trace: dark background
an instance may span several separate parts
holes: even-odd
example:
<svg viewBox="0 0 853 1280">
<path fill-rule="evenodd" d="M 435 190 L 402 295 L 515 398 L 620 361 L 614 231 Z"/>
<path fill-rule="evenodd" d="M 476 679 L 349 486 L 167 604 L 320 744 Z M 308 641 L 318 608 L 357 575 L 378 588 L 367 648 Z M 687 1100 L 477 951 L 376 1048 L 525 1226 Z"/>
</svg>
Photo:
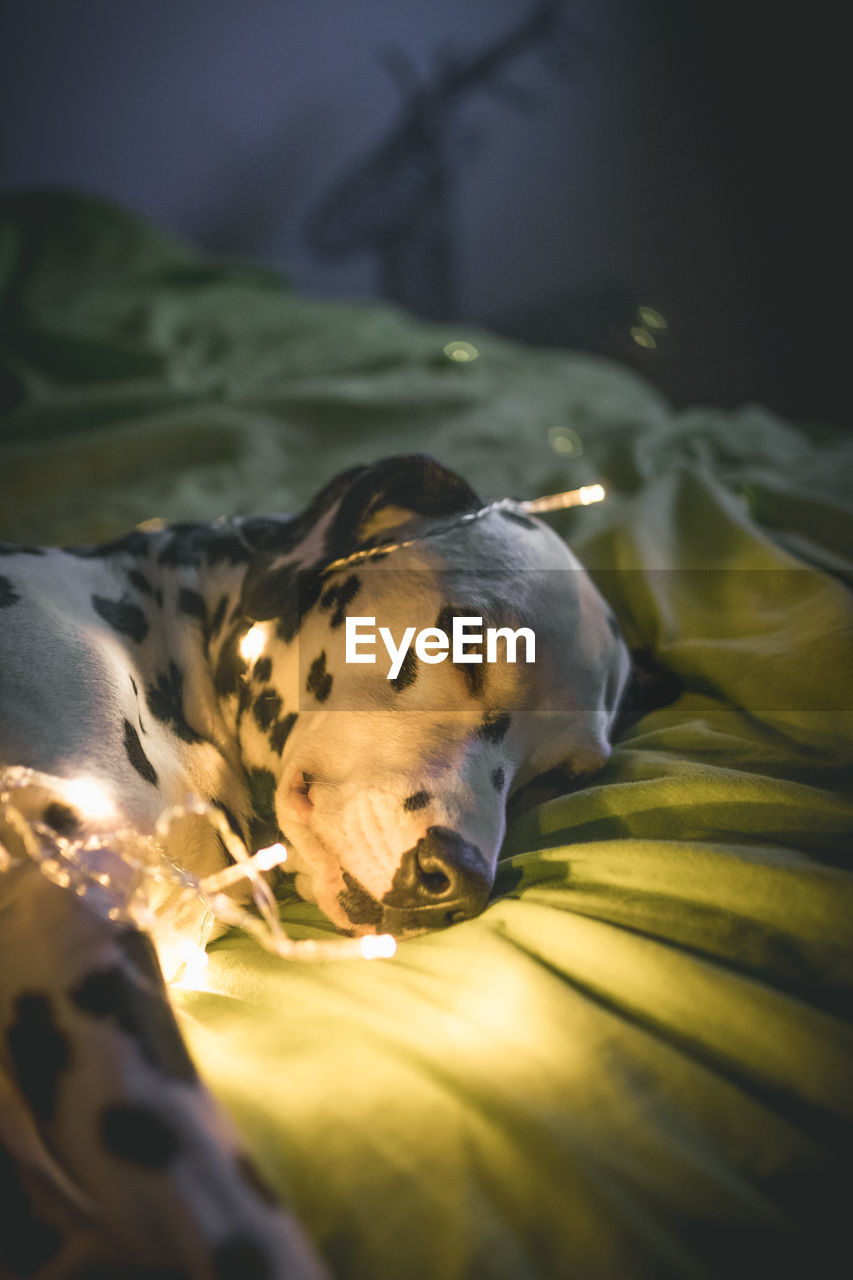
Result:
<svg viewBox="0 0 853 1280">
<path fill-rule="evenodd" d="M 639 368 L 679 404 L 762 402 L 786 417 L 846 424 L 847 296 L 841 280 L 848 232 L 841 197 L 849 164 L 846 39 L 839 5 L 784 6 L 647 0 L 218 0 L 0 0 L 0 190 L 65 183 L 111 196 L 210 249 L 281 265 L 300 289 L 324 296 L 390 296 L 422 314 L 474 322 L 526 340 L 610 354 Z M 667 327 L 643 324 L 640 307 L 655 308 Z"/>
</svg>

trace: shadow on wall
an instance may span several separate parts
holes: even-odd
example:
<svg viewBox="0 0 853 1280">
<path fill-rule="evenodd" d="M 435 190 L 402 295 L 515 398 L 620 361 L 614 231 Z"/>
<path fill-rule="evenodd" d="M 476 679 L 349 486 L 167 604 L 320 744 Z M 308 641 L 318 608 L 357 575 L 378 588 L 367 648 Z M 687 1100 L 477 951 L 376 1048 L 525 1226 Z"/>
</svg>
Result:
<svg viewBox="0 0 853 1280">
<path fill-rule="evenodd" d="M 377 259 L 381 295 L 433 319 L 458 317 L 460 303 L 454 247 L 459 239 L 456 191 L 476 141 L 472 137 L 460 138 L 460 115 L 476 95 L 486 93 L 503 101 L 508 107 L 528 113 L 537 110 L 538 95 L 511 80 L 514 62 L 533 51 L 559 74 L 569 74 L 592 57 L 596 47 L 590 35 L 569 19 L 563 0 L 540 0 L 512 28 L 463 57 L 444 47 L 434 56 L 432 78 L 422 82 L 405 52 L 392 46 L 381 57 L 401 93 L 402 104 L 384 139 L 339 180 L 310 212 L 305 224 L 306 244 L 319 259 L 332 262 L 367 252 Z"/>
</svg>

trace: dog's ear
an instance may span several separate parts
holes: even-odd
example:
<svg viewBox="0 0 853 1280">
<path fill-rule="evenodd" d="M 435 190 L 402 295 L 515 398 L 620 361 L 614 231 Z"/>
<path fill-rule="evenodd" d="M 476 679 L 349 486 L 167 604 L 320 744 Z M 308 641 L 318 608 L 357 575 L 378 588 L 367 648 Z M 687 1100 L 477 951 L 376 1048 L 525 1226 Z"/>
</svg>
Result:
<svg viewBox="0 0 853 1280">
<path fill-rule="evenodd" d="M 358 550 L 410 533 L 413 522 L 477 510 L 482 504 L 477 494 L 457 475 L 424 454 L 388 458 L 371 465 L 354 467 L 336 476 L 314 497 L 306 509 L 292 520 L 272 526 L 265 520 L 242 522 L 242 533 L 262 553 L 246 575 L 241 606 L 244 617 L 256 621 L 279 618 L 281 635 L 289 639 L 320 595 L 323 567 Z M 331 515 L 321 541 L 312 546 L 309 558 L 299 553 L 301 545 L 308 542 L 311 532 L 331 510 Z"/>
<path fill-rule="evenodd" d="M 425 454 L 389 457 L 362 469 L 345 490 L 328 532 L 325 550 L 329 561 L 388 539 L 420 518 L 438 518 L 477 510 L 482 504 L 480 498 L 462 478 Z"/>
</svg>

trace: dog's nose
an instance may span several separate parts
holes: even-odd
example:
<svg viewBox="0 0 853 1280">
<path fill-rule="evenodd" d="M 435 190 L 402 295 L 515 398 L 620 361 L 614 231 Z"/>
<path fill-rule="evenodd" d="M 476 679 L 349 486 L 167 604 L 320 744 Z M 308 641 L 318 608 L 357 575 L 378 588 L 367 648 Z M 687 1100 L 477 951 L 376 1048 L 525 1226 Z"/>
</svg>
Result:
<svg viewBox="0 0 853 1280">
<path fill-rule="evenodd" d="M 388 906 L 412 912 L 421 927 L 436 928 L 476 916 L 485 907 L 491 889 L 492 875 L 479 848 L 461 837 L 455 830 L 441 826 L 431 826 L 417 844 L 404 855 L 391 892 L 382 901 Z"/>
</svg>

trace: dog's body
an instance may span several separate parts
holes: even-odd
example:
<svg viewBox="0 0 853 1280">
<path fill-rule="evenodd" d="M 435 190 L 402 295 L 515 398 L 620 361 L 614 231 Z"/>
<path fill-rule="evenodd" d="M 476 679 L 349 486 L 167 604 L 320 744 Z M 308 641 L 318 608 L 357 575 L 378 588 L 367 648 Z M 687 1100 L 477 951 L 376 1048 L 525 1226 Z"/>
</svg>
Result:
<svg viewBox="0 0 853 1280">
<path fill-rule="evenodd" d="M 412 457 L 354 469 L 331 483 L 300 517 L 239 520 L 135 532 L 108 546 L 65 550 L 6 547 L 0 568 L 0 764 L 33 768 L 62 782 L 53 797 L 34 793 L 29 814 L 62 834 L 131 828 L 150 835 L 163 811 L 193 795 L 216 806 L 252 849 L 284 839 L 298 889 L 346 933 L 407 933 L 474 916 L 486 905 L 505 828 L 506 798 L 546 772 L 581 779 L 605 763 L 613 720 L 627 680 L 629 659 L 610 612 L 564 544 L 545 525 L 509 508 L 474 517 L 481 502 L 465 483 L 430 460 Z M 139 965 L 140 948 L 37 873 L 14 830 L 0 828 L 14 864 L 0 878 L 0 1037 L 10 1074 L 53 1152 L 141 1258 L 160 1262 L 181 1256 L 193 1275 L 221 1274 L 198 1262 L 181 1222 L 195 1210 L 194 1232 L 220 1238 L 224 1212 L 209 1232 L 193 1199 L 191 1171 L 185 1171 L 187 1194 L 172 1207 L 174 1249 L 131 1226 L 139 1206 L 113 1166 L 128 1167 L 127 1134 L 104 1143 L 103 1090 L 125 1090 L 112 1109 L 149 1115 L 170 1135 L 182 1126 L 215 1146 L 207 1104 L 179 1050 L 169 1086 L 202 1099 L 196 1117 L 163 1094 L 157 1050 L 135 1056 L 125 1014 L 110 1004 L 117 985 L 136 1000 L 166 1001 L 151 964 Z M 383 666 L 345 662 L 345 618 L 359 616 L 395 633 L 439 627 L 460 614 L 502 627 L 536 630 L 536 662 L 435 661 L 409 653 L 391 681 Z M 169 855 L 200 877 L 225 864 L 225 848 L 209 822 L 178 823 Z M 220 1157 L 219 1195 L 234 1195 L 248 1250 L 285 1250 L 276 1233 L 234 1189 L 234 1167 Z M 24 1069 L 34 1069 L 32 1043 L 63 1045 L 45 1108 L 34 1103 Z M 55 936 L 40 949 L 38 929 L 56 916 Z M 360 551 L 388 543 L 407 545 L 360 560 Z M 36 954 L 24 963 L 17 952 L 30 937 Z M 148 1173 L 142 1179 L 155 1203 L 159 1194 Z M 280 1263 L 248 1274 L 279 1275 Z"/>
</svg>

